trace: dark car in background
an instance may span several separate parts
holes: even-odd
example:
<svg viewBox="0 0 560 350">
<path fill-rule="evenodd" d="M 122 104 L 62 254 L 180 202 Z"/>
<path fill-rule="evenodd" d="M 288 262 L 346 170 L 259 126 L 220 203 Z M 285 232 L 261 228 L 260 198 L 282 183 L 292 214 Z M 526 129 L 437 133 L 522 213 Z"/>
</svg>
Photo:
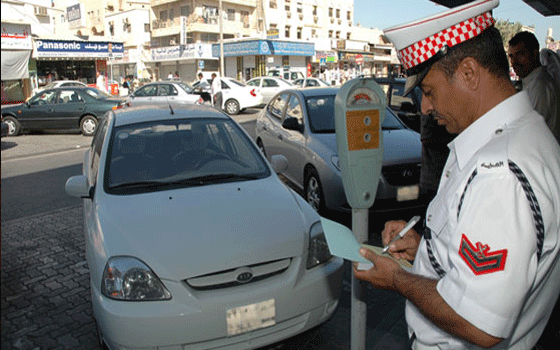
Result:
<svg viewBox="0 0 560 350">
<path fill-rule="evenodd" d="M 46 130 L 79 129 L 83 135 L 88 136 L 93 135 L 100 120 L 108 110 L 115 109 L 123 102 L 124 98 L 113 97 L 95 88 L 87 87 L 77 87 L 73 86 L 43 90 L 32 97 L 25 103 L 1 107 L 2 120 L 9 126 L 8 135 L 15 136 L 26 130 Z"/>
<path fill-rule="evenodd" d="M 269 160 L 275 155 L 284 155 L 288 161 L 288 166 L 281 174 L 303 192 L 303 196 L 312 207 L 320 213 L 327 211 L 348 212 L 352 209 L 347 202 L 343 186 L 337 148 L 334 121 L 334 101 L 339 88 L 320 87 L 318 88 L 294 89 L 285 90 L 276 95 L 260 113 L 256 123 L 256 143 Z M 425 203 L 419 198 L 419 186 L 421 162 L 421 150 L 420 135 L 403 124 L 390 109 L 386 108 L 384 120 L 382 126 L 384 150 L 382 171 L 378 187 L 376 200 L 371 210 L 377 212 L 384 212 L 399 208 L 413 209 L 422 207 Z"/>
<path fill-rule="evenodd" d="M 407 126 L 417 132 L 420 132 L 421 117 L 420 119 L 421 111 L 422 92 L 419 87 L 414 88 L 407 96 L 403 96 L 405 88 L 406 78 L 375 78 L 376 81 L 386 93 L 387 97 L 387 104 Z"/>
</svg>

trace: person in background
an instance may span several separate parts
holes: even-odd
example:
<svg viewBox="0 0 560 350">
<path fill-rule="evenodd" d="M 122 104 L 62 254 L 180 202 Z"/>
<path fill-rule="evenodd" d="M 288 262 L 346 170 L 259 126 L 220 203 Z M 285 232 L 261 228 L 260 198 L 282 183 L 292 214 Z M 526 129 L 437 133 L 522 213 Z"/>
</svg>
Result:
<svg viewBox="0 0 560 350">
<path fill-rule="evenodd" d="M 408 331 L 414 350 L 491 348 L 495 349 L 528 350 L 535 346 L 544 330 L 560 291 L 560 219 L 560 147 L 540 114 L 532 108 L 526 91 L 517 92 L 509 77 L 509 64 L 500 33 L 494 26 L 492 10 L 499 5 L 499 0 L 478 0 L 420 20 L 386 29 L 384 33 L 394 44 L 400 60 L 408 74 L 406 93 L 416 86 L 422 89 L 422 114 L 430 114 L 451 133 L 457 135 L 449 145 L 450 150 L 436 196 L 429 204 L 422 230 L 409 230 L 403 238 L 390 242 L 405 226 L 405 221 L 389 221 L 382 233 L 383 243 L 395 259 L 415 260 L 411 270 L 404 270 L 394 259 L 363 248 L 359 253 L 374 264 L 369 270 L 360 270 L 354 263 L 354 275 L 376 287 L 396 291 L 407 299 L 405 311 Z"/>
<path fill-rule="evenodd" d="M 212 105 L 217 108 L 221 109 L 222 102 L 221 89 L 221 82 L 220 78 L 218 78 L 216 73 L 212 73 L 211 91 L 212 101 Z"/>
<path fill-rule="evenodd" d="M 98 71 L 96 73 L 97 76 L 96 81 L 96 88 L 104 92 L 107 92 L 105 85 L 105 83 L 104 74 L 103 74 Z"/>
<path fill-rule="evenodd" d="M 512 67 L 517 75 L 522 78 L 522 90 L 527 92 L 534 108 L 538 112 L 544 117 L 547 124 L 559 143 L 560 141 L 560 87 L 548 73 L 546 69 L 542 66 L 539 55 L 539 43 L 535 35 L 529 32 L 524 31 L 515 35 L 509 42 L 509 48 L 508 52 Z"/>
</svg>

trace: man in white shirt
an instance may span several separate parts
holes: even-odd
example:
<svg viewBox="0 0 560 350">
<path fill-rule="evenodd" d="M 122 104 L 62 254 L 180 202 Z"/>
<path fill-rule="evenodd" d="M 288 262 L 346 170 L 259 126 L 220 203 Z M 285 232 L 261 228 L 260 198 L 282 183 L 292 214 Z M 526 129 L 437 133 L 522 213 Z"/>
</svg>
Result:
<svg viewBox="0 0 560 350">
<path fill-rule="evenodd" d="M 100 73 L 98 70 L 96 74 L 97 75 L 96 82 L 96 88 L 102 91 L 107 92 L 107 90 L 105 86 L 106 85 L 105 83 L 104 74 L 100 74 Z"/>
<path fill-rule="evenodd" d="M 527 91 L 533 107 L 544 117 L 547 124 L 560 143 L 560 87 L 552 78 L 541 64 L 539 56 L 539 44 L 537 38 L 531 32 L 520 32 L 513 37 L 509 42 L 509 48 L 508 52 L 512 66 L 516 74 L 522 78 L 522 87 L 523 91 Z"/>
<path fill-rule="evenodd" d="M 422 113 L 434 115 L 438 123 L 457 136 L 449 145 L 450 151 L 437 192 L 427 211 L 424 228 L 420 231 L 410 229 L 402 239 L 389 243 L 405 225 L 404 221 L 388 221 L 382 234 L 384 245 L 389 244 L 389 252 L 394 258 L 414 260 L 412 271 L 404 270 L 396 261 L 363 248 L 359 252 L 375 265 L 367 271 L 354 269 L 355 276 L 377 287 L 396 291 L 406 298 L 406 319 L 413 349 L 477 349 L 481 348 L 527 350 L 536 344 L 547 323 L 560 291 L 560 163 L 560 147 L 542 118 L 531 106 L 526 92 L 517 93 L 509 78 L 509 65 L 500 34 L 494 26 L 491 10 L 498 6 L 499 0 L 478 0 L 431 17 L 384 30 L 385 35 L 394 43 L 407 74 L 407 91 L 419 85 L 423 93 Z"/>
<path fill-rule="evenodd" d="M 212 73 L 211 78 L 212 76 L 211 89 L 212 103 L 215 108 L 221 109 L 222 101 L 221 86 L 221 82 L 220 78 L 218 78 L 216 73 Z"/>
</svg>

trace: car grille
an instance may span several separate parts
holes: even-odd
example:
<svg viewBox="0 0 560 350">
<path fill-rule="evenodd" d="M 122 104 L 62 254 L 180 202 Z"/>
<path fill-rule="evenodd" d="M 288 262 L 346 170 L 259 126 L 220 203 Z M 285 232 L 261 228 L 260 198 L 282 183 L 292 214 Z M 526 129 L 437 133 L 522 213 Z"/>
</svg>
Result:
<svg viewBox="0 0 560 350">
<path fill-rule="evenodd" d="M 185 283 L 194 289 L 199 290 L 211 290 L 235 287 L 252 283 L 263 280 L 282 273 L 290 266 L 291 258 L 272 261 L 236 268 L 186 279 Z"/>
<path fill-rule="evenodd" d="M 382 169 L 382 173 L 385 179 L 389 185 L 394 186 L 406 186 L 411 185 L 418 184 L 420 180 L 420 176 L 421 164 L 407 164 L 403 165 L 384 166 Z"/>
</svg>

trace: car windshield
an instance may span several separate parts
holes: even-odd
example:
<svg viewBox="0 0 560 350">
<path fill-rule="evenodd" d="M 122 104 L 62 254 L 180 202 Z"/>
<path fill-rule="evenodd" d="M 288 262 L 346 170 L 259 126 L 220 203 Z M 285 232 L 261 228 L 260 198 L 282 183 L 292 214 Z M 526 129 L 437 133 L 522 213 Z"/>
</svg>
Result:
<svg viewBox="0 0 560 350">
<path fill-rule="evenodd" d="M 83 90 L 90 96 L 96 99 L 107 98 L 105 97 L 110 97 L 112 96 L 105 92 L 95 88 L 93 88 L 89 87 Z"/>
<path fill-rule="evenodd" d="M 114 194 L 127 194 L 159 191 L 177 188 L 200 186 L 229 182 L 246 181 L 267 177 L 271 174 L 260 152 L 235 122 L 227 119 L 180 119 L 176 120 L 161 120 L 118 127 L 112 132 L 105 172 L 105 191 Z"/>
<path fill-rule="evenodd" d="M 315 133 L 335 133 L 334 110 L 334 105 L 335 95 L 329 95 L 327 96 L 316 96 L 307 98 L 306 102 L 311 131 Z M 403 129 L 405 128 L 401 121 L 394 114 L 389 108 L 387 108 L 382 126 L 382 130 L 392 130 Z"/>
<path fill-rule="evenodd" d="M 179 83 L 176 84 L 179 85 L 185 92 L 190 93 L 193 91 L 193 87 L 183 82 Z"/>
<path fill-rule="evenodd" d="M 58 82 L 52 82 L 48 84 L 43 87 L 43 89 L 48 89 L 53 88 L 57 86 Z"/>
</svg>

